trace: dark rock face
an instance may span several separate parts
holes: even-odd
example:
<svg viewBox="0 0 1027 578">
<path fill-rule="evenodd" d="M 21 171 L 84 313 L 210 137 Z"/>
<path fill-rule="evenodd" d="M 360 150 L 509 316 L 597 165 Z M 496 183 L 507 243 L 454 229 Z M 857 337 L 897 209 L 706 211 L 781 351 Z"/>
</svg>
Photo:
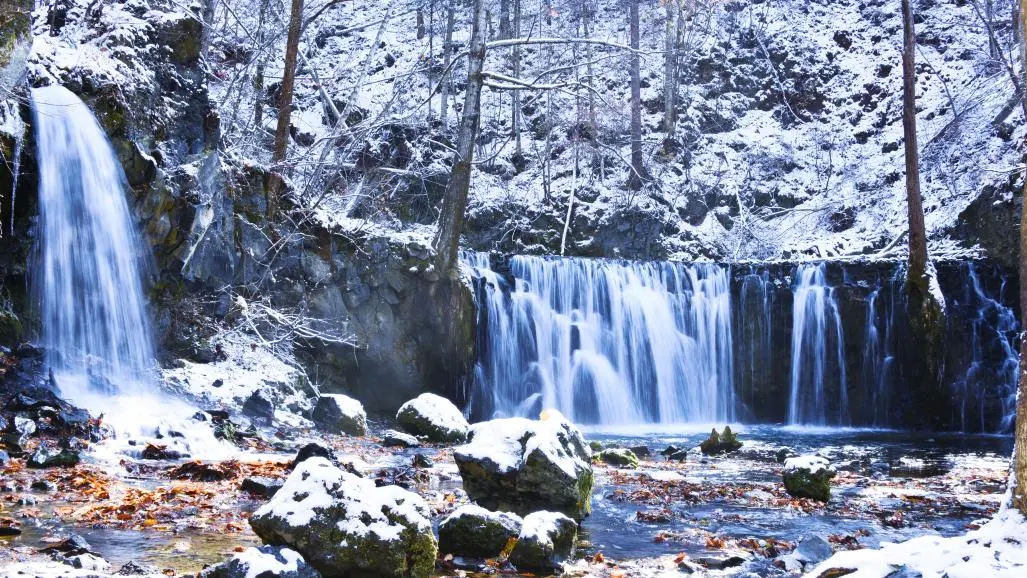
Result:
<svg viewBox="0 0 1027 578">
<path fill-rule="evenodd" d="M 267 394 L 261 391 L 255 391 L 244 402 L 242 408 L 242 414 L 250 418 L 256 423 L 263 425 L 270 426 L 274 418 L 274 405 L 268 398 Z"/>
</svg>

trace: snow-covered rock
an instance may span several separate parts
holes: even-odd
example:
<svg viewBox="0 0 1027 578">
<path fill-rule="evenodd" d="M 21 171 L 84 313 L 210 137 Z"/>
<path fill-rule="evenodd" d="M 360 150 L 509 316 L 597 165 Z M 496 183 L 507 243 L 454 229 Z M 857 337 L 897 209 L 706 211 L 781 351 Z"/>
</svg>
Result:
<svg viewBox="0 0 1027 578">
<path fill-rule="evenodd" d="M 455 449 L 454 454 L 468 496 L 477 503 L 489 509 L 513 511 L 523 515 L 542 509 L 559 511 L 579 520 L 590 514 L 593 479 L 591 452 L 578 429 L 556 411 L 547 410 L 539 421 L 517 418 L 500 419 L 475 424 L 469 432 L 470 442 Z"/>
<path fill-rule="evenodd" d="M 785 487 L 789 494 L 795 497 L 808 498 L 825 502 L 830 500 L 831 479 L 835 477 L 835 472 L 826 459 L 818 456 L 799 456 L 785 460 L 782 474 Z"/>
<path fill-rule="evenodd" d="M 199 578 L 320 578 L 320 574 L 306 562 L 299 553 L 288 548 L 273 546 L 263 546 L 258 548 L 251 547 L 233 555 L 230 559 L 223 563 L 205 569 L 199 574 Z"/>
<path fill-rule="evenodd" d="M 638 457 L 631 450 L 623 448 L 612 448 L 601 451 L 597 457 L 607 464 L 618 467 L 633 468 L 637 468 L 639 464 Z"/>
<path fill-rule="evenodd" d="M 253 514 L 250 523 L 257 535 L 270 545 L 286 546 L 299 552 L 310 565 L 326 575 L 428 576 L 434 568 L 437 547 L 429 519 L 430 509 L 418 495 L 395 486 L 376 487 L 373 481 L 358 477 L 340 469 L 324 458 L 314 457 L 300 463 L 272 499 Z"/>
<path fill-rule="evenodd" d="M 340 433 L 352 436 L 364 436 L 367 432 L 366 413 L 361 403 L 356 399 L 340 394 L 322 394 L 311 414 L 311 419 L 322 429 L 330 433 Z"/>
<path fill-rule="evenodd" d="M 441 553 L 473 558 L 495 558 L 503 551 L 510 539 L 518 537 L 524 521 L 517 515 L 504 512 L 494 512 L 473 504 L 462 506 L 440 523 L 439 530 L 439 549 Z"/>
<path fill-rule="evenodd" d="M 397 419 L 405 430 L 409 433 L 425 437 L 431 441 L 444 443 L 461 442 L 466 439 L 469 425 L 460 410 L 449 400 L 436 394 L 425 393 L 402 405 L 397 414 Z"/>
<path fill-rule="evenodd" d="M 526 516 L 517 543 L 510 556 L 510 561 L 520 570 L 536 570 L 545 571 L 559 568 L 562 563 L 573 555 L 577 531 L 577 525 L 574 520 L 560 513 L 544 511 L 539 511 Z"/>
<path fill-rule="evenodd" d="M 394 430 L 386 430 L 383 434 L 383 439 L 382 443 L 387 447 L 392 447 L 411 448 L 420 446 L 420 442 L 414 436 Z"/>
</svg>

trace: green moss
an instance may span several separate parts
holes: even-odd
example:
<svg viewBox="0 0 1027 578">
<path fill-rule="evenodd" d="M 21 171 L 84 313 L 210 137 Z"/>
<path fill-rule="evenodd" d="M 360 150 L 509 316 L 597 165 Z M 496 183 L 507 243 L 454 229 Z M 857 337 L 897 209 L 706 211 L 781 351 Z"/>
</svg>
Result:
<svg viewBox="0 0 1027 578">
<path fill-rule="evenodd" d="M 24 328 L 22 322 L 13 312 L 7 311 L 0 311 L 0 345 L 12 348 L 20 343 L 24 335 Z"/>
</svg>

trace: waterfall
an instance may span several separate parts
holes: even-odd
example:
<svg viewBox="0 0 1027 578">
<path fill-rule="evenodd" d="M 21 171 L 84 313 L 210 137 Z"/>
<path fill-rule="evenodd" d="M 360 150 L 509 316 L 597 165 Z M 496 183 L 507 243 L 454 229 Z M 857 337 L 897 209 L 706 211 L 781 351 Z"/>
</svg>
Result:
<svg viewBox="0 0 1027 578">
<path fill-rule="evenodd" d="M 195 450 L 202 445 L 208 449 L 218 446 L 211 433 L 169 420 L 196 412 L 185 404 L 162 394 L 156 384 L 154 349 L 143 288 L 140 244 L 125 197 L 126 182 L 119 162 L 105 134 L 85 104 L 66 88 L 55 86 L 32 90 L 38 161 L 40 226 L 39 263 L 34 280 L 39 301 L 42 344 L 46 347 L 47 360 L 63 396 L 106 419 L 120 437 L 161 435 L 171 429 L 187 437 L 181 442 Z"/>
<path fill-rule="evenodd" d="M 529 415 L 544 407 L 555 407 L 577 422 L 608 425 L 651 423 L 720 422 L 734 420 L 736 404 L 733 380 L 730 280 L 729 268 L 710 264 L 643 263 L 569 258 L 513 257 L 510 262 L 511 282 L 494 272 L 483 255 L 465 255 L 464 263 L 476 280 L 480 319 L 474 405 L 482 416 Z"/>
<path fill-rule="evenodd" d="M 1019 362 L 1017 339 L 1020 327 L 1013 309 L 1003 304 L 1005 282 L 1003 278 L 997 296 L 993 296 L 984 288 L 974 263 L 968 263 L 964 280 L 966 304 L 973 310 L 970 327 L 970 362 L 965 374 L 955 385 L 955 393 L 960 401 L 960 421 L 962 431 L 988 431 L 993 413 L 988 409 L 997 405 L 1002 417 L 997 430 L 1004 432 L 1011 431 L 1014 423 Z M 998 398 L 997 403 L 989 403 L 987 391 L 994 391 Z"/>
<path fill-rule="evenodd" d="M 891 425 L 890 421 L 892 390 L 896 357 L 894 352 L 892 339 L 895 305 L 894 299 L 880 285 L 867 296 L 867 309 L 863 342 L 863 355 L 861 365 L 861 382 L 864 394 L 863 416 L 867 425 L 882 427 Z"/>
<path fill-rule="evenodd" d="M 825 264 L 800 264 L 795 276 L 792 329 L 790 390 L 788 422 L 794 425 L 847 425 L 849 420 L 844 349 L 844 337 L 840 313 L 834 291 L 826 282 Z"/>
</svg>

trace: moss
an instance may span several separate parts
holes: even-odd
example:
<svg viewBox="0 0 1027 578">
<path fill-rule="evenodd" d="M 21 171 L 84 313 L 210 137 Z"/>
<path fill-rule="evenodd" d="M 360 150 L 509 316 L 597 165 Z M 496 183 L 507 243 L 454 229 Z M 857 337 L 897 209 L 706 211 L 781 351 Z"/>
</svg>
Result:
<svg viewBox="0 0 1027 578">
<path fill-rule="evenodd" d="M 22 322 L 13 312 L 3 310 L 0 314 L 0 345 L 12 348 L 20 343 L 24 335 L 24 328 Z"/>
<path fill-rule="evenodd" d="M 625 449 L 608 449 L 601 452 L 598 457 L 602 461 L 613 466 L 631 468 L 637 468 L 639 464 L 639 459 L 631 450 Z"/>
</svg>

